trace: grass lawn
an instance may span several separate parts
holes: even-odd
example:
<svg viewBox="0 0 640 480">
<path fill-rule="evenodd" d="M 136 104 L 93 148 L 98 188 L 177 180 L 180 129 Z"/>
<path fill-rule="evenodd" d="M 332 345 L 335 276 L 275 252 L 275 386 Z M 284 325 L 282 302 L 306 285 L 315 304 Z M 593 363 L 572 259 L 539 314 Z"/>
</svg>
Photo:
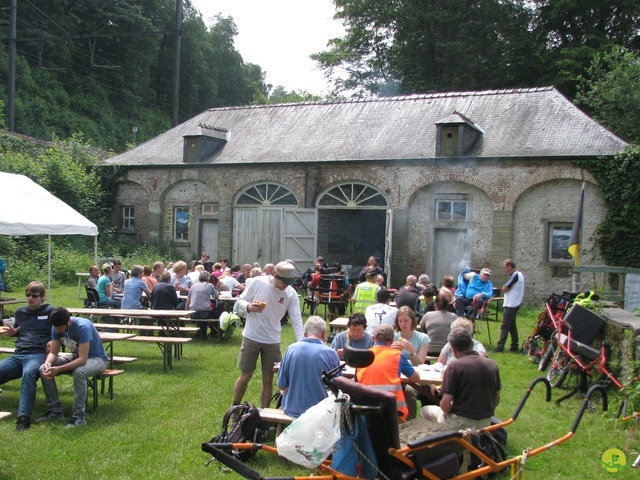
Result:
<svg viewBox="0 0 640 480">
<path fill-rule="evenodd" d="M 123 366 L 127 373 L 115 379 L 115 398 L 110 402 L 106 396 L 100 397 L 100 409 L 87 415 L 88 426 L 65 430 L 63 422 L 35 424 L 26 432 L 14 432 L 19 393 L 19 380 L 2 385 L 4 392 L 0 397 L 0 411 L 11 411 L 12 418 L 0 422 L 0 479 L 49 478 L 167 479 L 188 478 L 234 479 L 239 478 L 234 472 L 224 471 L 218 463 L 203 466 L 210 457 L 200 450 L 200 444 L 219 432 L 223 415 L 231 403 L 231 392 L 237 376 L 236 357 L 241 340 L 241 332 L 237 331 L 233 338 L 223 344 L 193 341 L 185 345 L 183 358 L 168 372 L 163 371 L 160 351 L 155 345 L 118 341 L 113 348 L 116 355 L 137 357 L 139 361 Z M 568 441 L 529 460 L 526 466 L 525 479 L 595 479 L 607 477 L 599 460 L 608 448 L 618 448 L 627 452 L 627 464 L 631 463 L 640 450 L 640 435 L 631 431 L 632 423 L 622 424 L 614 418 L 617 401 L 612 393 L 608 414 L 586 412 L 575 436 Z M 559 406 L 544 402 L 543 389 L 539 386 L 532 394 L 518 420 L 509 428 L 508 454 L 515 456 L 528 447 L 537 447 L 568 433 L 580 403 L 579 399 L 572 399 Z M 503 419 L 509 418 L 529 384 L 539 373 L 526 356 L 512 353 L 490 354 L 500 365 L 503 390 L 497 416 Z M 304 474 L 304 469 L 294 468 L 287 462 L 262 452 L 251 465 L 266 476 Z M 77 286 L 53 289 L 53 304 L 68 306 L 81 306 L 82 301 L 76 298 Z M 69 417 L 72 401 L 72 381 L 65 376 L 58 383 L 65 414 Z M 538 312 L 532 309 L 519 317 L 520 334 L 524 338 L 530 334 Z M 250 385 L 246 399 L 258 403 L 260 380 L 256 375 Z M 43 391 L 39 387 L 33 417 L 41 415 L 46 409 Z M 286 325 L 283 332 L 283 348 L 294 340 L 291 325 Z M 616 478 L 638 478 L 636 470 L 628 469 L 618 474 Z M 486 326 L 482 324 L 479 338 L 489 349 Z M 492 340 L 498 339 L 498 323 L 491 322 Z M 0 337 L 0 346 L 13 346 L 13 339 Z M 560 397 L 560 391 L 553 390 L 553 399 Z"/>
</svg>

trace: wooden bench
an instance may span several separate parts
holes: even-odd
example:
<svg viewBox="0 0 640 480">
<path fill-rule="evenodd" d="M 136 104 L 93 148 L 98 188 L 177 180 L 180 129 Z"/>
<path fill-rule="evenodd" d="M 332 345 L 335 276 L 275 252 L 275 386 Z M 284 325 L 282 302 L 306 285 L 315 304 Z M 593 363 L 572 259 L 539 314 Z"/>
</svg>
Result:
<svg viewBox="0 0 640 480">
<path fill-rule="evenodd" d="M 0 412 L 0 420 L 3 420 L 10 417 L 11 415 L 11 413 L 9 412 Z"/>
<path fill-rule="evenodd" d="M 112 363 L 115 364 L 121 364 L 132 363 L 136 361 L 137 361 L 137 357 L 131 357 L 115 356 L 115 354 L 112 358 Z"/>
<path fill-rule="evenodd" d="M 155 332 L 166 332 L 168 327 L 149 325 L 121 324 L 94 323 L 94 326 L 99 329 L 111 329 L 123 331 Z M 174 329 L 170 329 L 171 333 L 175 332 L 180 333 L 194 333 L 199 331 L 199 327 L 181 327 Z"/>
<path fill-rule="evenodd" d="M 115 364 L 121 364 L 132 363 L 137 361 L 137 357 L 129 357 L 117 356 L 113 356 L 112 361 Z M 15 348 L 9 347 L 0 347 L 0 354 L 12 354 L 15 352 Z"/>
<path fill-rule="evenodd" d="M 276 436 L 279 435 L 285 426 L 289 424 L 295 419 L 285 414 L 284 410 L 280 409 L 268 408 L 262 408 L 260 411 L 260 416 L 262 421 L 266 423 L 272 423 L 276 424 Z"/>
<path fill-rule="evenodd" d="M 189 337 L 166 337 L 144 336 L 135 336 L 127 340 L 128 341 L 151 343 L 156 343 L 163 355 L 163 366 L 165 370 L 172 368 L 172 359 L 174 355 L 174 346 L 176 359 L 180 359 L 181 355 L 181 349 L 182 345 L 193 340 Z"/>
<path fill-rule="evenodd" d="M 109 379 L 108 391 L 110 400 L 113 400 L 114 394 L 114 378 L 125 373 L 124 370 L 107 369 L 102 372 L 94 376 L 87 378 L 87 384 L 93 393 L 93 407 L 95 411 L 98 407 L 99 402 L 98 399 L 98 381 L 101 381 L 101 394 L 104 394 L 105 386 L 105 380 Z"/>
</svg>

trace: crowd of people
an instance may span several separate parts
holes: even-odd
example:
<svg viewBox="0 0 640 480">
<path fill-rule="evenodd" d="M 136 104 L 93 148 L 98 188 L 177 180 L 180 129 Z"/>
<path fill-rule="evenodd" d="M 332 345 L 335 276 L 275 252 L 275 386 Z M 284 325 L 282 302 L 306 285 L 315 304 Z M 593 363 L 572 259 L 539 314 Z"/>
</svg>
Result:
<svg viewBox="0 0 640 480">
<path fill-rule="evenodd" d="M 278 384 L 283 393 L 283 409 L 293 418 L 328 395 L 320 381 L 323 371 L 329 371 L 343 355 L 345 347 L 373 350 L 375 359 L 370 366 L 357 370 L 357 381 L 375 388 L 392 392 L 396 396 L 399 418 L 404 420 L 418 418 L 422 420 L 447 424 L 452 428 L 481 428 L 488 425 L 500 400 L 500 377 L 497 364 L 487 357 L 486 348 L 474 338 L 474 320 L 487 301 L 495 295 L 488 267 L 476 271 L 466 270 L 460 273 L 457 286 L 451 276 L 444 277 L 439 288 L 432 284 L 427 274 L 409 275 L 395 296 L 395 305 L 392 305 L 392 292 L 376 282 L 376 277 L 381 274 L 372 261 L 362 271 L 363 280 L 355 285 L 352 297 L 353 314 L 348 317 L 346 330 L 336 335 L 330 344 L 335 356 L 321 343 L 326 337 L 326 327 L 319 317 L 310 317 L 303 331 L 306 338 L 291 345 L 283 357 Z M 507 338 L 511 334 L 511 350 L 516 350 L 518 341 L 515 317 L 523 300 L 524 277 L 510 258 L 503 262 L 503 269 L 508 278 L 501 290 L 504 296 L 505 313 L 500 338 L 494 352 L 502 352 Z M 427 356 L 437 360 L 432 368 L 444 372 L 441 388 L 420 388 L 418 368 L 425 363 Z M 324 259 L 320 256 L 312 270 L 323 270 Z M 298 394 L 297 388 L 304 388 L 305 395 Z M 242 401 L 240 397 L 234 396 L 234 402 Z M 316 382 L 314 389 L 309 382 Z M 419 400 L 423 406 L 418 410 Z"/>
<path fill-rule="evenodd" d="M 346 347 L 373 350 L 375 359 L 370 366 L 357 370 L 357 381 L 376 388 L 393 392 L 397 400 L 399 416 L 402 420 L 416 418 L 459 426 L 479 428 L 486 425 L 500 399 L 500 378 L 497 365 L 487 357 L 485 347 L 473 337 L 475 315 L 494 293 L 489 269 L 462 271 L 455 287 L 452 277 L 444 277 L 440 288 L 432 284 L 427 274 L 409 275 L 397 293 L 384 287 L 384 273 L 372 256 L 360 273 L 362 280 L 353 287 L 352 310 L 345 330 L 332 338 L 329 347 L 326 320 L 312 314 L 303 326 L 299 290 L 304 295 L 313 294 L 315 278 L 330 269 L 331 274 L 342 275 L 341 266 L 329 267 L 320 256 L 313 267 L 302 273 L 290 260 L 268 265 L 228 265 L 226 258 L 214 263 L 206 253 L 188 267 L 184 261 L 132 267 L 127 278 L 119 260 L 90 266 L 87 287 L 98 291 L 100 306 L 131 309 L 188 309 L 199 319 L 216 318 L 215 300 L 223 293 L 237 296 L 235 311 L 245 321 L 237 362 L 239 375 L 233 387 L 232 403 L 241 403 L 260 359 L 261 381 L 260 406 L 269 407 L 273 394 L 275 364 L 280 364 L 277 385 L 283 396 L 282 406 L 288 415 L 296 417 L 328 395 L 321 374 L 338 366 Z M 22 381 L 16 430 L 24 430 L 30 427 L 38 377 L 42 379 L 48 410 L 36 422 L 64 419 L 54 377 L 62 373 L 71 373 L 74 380 L 74 404 L 68 428 L 86 424 L 86 379 L 105 369 L 108 359 L 98 333 L 90 321 L 70 316 L 68 310 L 44 304 L 45 288 L 40 282 L 31 282 L 26 289 L 27 305 L 15 311 L 15 324 L 3 330 L 3 335 L 16 337 L 14 354 L 0 362 L 0 385 L 19 377 Z M 504 295 L 504 317 L 499 341 L 494 352 L 502 352 L 507 339 L 511 336 L 511 351 L 518 345 L 516 315 L 523 299 L 524 277 L 510 258 L 502 263 L 508 279 L 501 289 Z M 434 368 L 444 370 L 442 386 L 425 390 L 419 387 L 419 369 L 429 357 L 438 358 Z M 281 355 L 282 318 L 290 319 L 296 341 Z M 208 322 L 201 322 L 199 338 L 206 338 Z"/>
</svg>

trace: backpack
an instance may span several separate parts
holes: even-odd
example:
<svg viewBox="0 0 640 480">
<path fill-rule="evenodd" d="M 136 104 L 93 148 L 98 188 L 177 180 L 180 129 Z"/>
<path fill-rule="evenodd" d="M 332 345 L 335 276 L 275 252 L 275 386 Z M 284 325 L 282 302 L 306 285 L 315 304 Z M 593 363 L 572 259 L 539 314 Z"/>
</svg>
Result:
<svg viewBox="0 0 640 480">
<path fill-rule="evenodd" d="M 475 432 L 472 433 L 472 444 L 493 460 L 499 462 L 506 460 L 507 456 L 504 448 L 507 442 L 507 431 L 505 427 L 489 432 L 485 432 L 479 435 Z M 471 469 L 477 469 L 485 464 L 476 456 L 471 453 Z M 491 426 L 502 422 L 497 418 L 492 416 Z M 488 477 L 491 478 L 497 474 L 489 474 Z"/>
<path fill-rule="evenodd" d="M 266 437 L 266 428 L 261 420 L 259 411 L 257 407 L 248 402 L 242 404 L 234 405 L 227 410 L 223 418 L 222 430 L 220 434 L 212 438 L 209 443 L 262 443 Z M 234 450 L 230 454 L 242 462 L 244 462 L 255 456 L 258 449 L 249 449 L 245 450 Z M 229 423 L 234 423 L 229 432 Z"/>
</svg>

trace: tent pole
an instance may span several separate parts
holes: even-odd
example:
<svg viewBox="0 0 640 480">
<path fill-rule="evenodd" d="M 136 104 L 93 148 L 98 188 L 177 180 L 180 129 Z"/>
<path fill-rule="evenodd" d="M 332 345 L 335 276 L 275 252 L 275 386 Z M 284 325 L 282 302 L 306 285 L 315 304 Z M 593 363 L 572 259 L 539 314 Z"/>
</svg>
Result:
<svg viewBox="0 0 640 480">
<path fill-rule="evenodd" d="M 94 235 L 94 264 L 98 265 L 97 264 L 98 260 L 97 253 L 98 248 L 97 235 Z"/>
<path fill-rule="evenodd" d="M 51 303 L 52 299 L 51 300 L 52 295 L 51 290 L 51 236 L 49 233 L 48 238 L 48 287 L 47 289 L 49 293 L 49 303 Z"/>
</svg>

